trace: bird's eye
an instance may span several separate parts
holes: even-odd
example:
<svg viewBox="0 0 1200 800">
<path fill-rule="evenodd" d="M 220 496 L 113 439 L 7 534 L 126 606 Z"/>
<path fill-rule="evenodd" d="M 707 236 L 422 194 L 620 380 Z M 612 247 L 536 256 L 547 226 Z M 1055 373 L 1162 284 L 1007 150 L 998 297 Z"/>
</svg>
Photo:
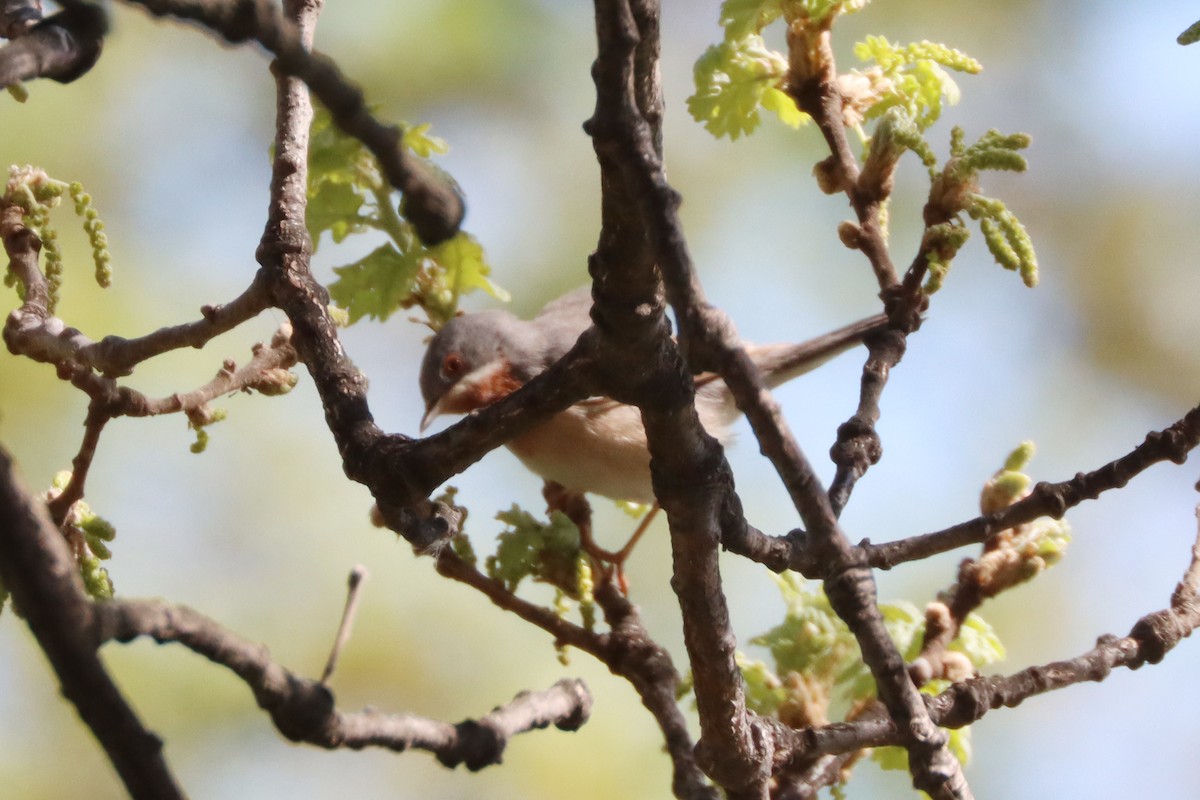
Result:
<svg viewBox="0 0 1200 800">
<path fill-rule="evenodd" d="M 464 363 L 462 357 L 457 353 L 450 353 L 444 357 L 441 371 L 444 377 L 451 378 L 458 376 L 463 371 Z"/>
</svg>

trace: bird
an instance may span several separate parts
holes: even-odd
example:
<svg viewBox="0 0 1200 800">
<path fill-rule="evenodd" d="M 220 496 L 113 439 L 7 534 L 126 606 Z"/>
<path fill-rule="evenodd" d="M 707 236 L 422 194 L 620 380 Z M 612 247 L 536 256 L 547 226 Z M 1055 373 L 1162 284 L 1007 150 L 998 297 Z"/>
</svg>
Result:
<svg viewBox="0 0 1200 800">
<path fill-rule="evenodd" d="M 550 302 L 533 319 L 523 320 L 505 310 L 489 310 L 452 317 L 430 340 L 419 370 L 419 385 L 426 407 L 420 426 L 422 434 L 437 417 L 446 414 L 468 414 L 497 402 L 545 370 L 564 355 L 590 325 L 591 293 L 585 286 Z M 532 472 L 573 492 L 594 494 L 620 501 L 651 505 L 655 503 L 650 470 L 650 455 L 639 409 L 604 397 L 592 397 L 577 403 L 507 442 L 507 447 Z M 866 335 L 887 326 L 887 317 L 879 313 L 800 344 L 744 345 L 769 389 L 811 370 L 861 342 Z M 699 418 L 706 431 L 724 444 L 731 442 L 731 426 L 740 415 L 727 384 L 712 372 L 695 375 L 695 402 Z"/>
</svg>

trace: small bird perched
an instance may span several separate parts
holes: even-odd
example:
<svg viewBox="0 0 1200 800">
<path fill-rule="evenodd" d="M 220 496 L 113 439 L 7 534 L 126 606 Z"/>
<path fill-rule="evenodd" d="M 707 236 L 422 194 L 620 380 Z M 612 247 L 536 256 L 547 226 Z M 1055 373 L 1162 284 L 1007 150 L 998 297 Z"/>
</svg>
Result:
<svg viewBox="0 0 1200 800">
<path fill-rule="evenodd" d="M 426 405 L 421 432 L 441 414 L 465 414 L 490 405 L 513 392 L 561 358 L 590 325 L 591 293 L 585 286 L 547 304 L 533 320 L 522 320 L 503 310 L 494 310 L 455 317 L 431 339 L 421 367 L 419 382 Z M 648 504 L 655 502 L 650 476 L 650 456 L 639 409 L 598 396 L 581 401 L 538 426 L 510 440 L 506 446 L 533 472 L 572 491 L 599 494 L 613 499 Z M 860 343 L 866 335 L 888 323 L 885 315 L 875 315 L 801 344 L 746 345 L 746 350 L 759 369 L 767 386 L 771 389 L 818 366 L 834 356 Z M 730 440 L 730 427 L 740 413 L 725 382 L 711 372 L 695 376 L 697 414 L 706 430 L 724 444 Z"/>
</svg>

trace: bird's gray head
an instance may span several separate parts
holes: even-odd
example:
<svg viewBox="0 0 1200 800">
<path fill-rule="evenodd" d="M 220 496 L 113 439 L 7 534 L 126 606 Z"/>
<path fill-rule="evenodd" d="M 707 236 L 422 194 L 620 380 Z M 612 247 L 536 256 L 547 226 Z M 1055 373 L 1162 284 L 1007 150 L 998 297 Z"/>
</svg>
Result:
<svg viewBox="0 0 1200 800">
<path fill-rule="evenodd" d="M 439 415 L 445 413 L 465 413 L 490 405 L 520 387 L 538 371 L 536 333 L 531 326 L 505 311 L 493 310 L 456 317 L 447 323 L 431 340 L 421 366 L 419 382 L 427 410 L 421 424 L 422 431 Z"/>
</svg>

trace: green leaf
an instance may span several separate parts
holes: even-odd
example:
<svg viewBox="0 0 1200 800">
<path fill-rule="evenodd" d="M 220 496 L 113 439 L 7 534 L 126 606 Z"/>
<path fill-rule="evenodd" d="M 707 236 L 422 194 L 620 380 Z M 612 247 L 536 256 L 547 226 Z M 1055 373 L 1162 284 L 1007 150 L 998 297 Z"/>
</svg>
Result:
<svg viewBox="0 0 1200 800">
<path fill-rule="evenodd" d="M 467 233 L 460 233 L 452 238 L 434 247 L 430 252 L 432 256 L 446 273 L 447 280 L 459 294 L 481 289 L 496 299 L 507 302 L 511 299 L 508 292 L 494 284 L 488 278 L 491 269 L 485 262 L 483 249 L 479 242 Z"/>
<path fill-rule="evenodd" d="M 790 110 L 783 100 L 779 86 L 788 69 L 787 61 L 779 54 L 767 48 L 761 36 L 751 34 L 733 41 L 726 41 L 708 48 L 695 65 L 694 76 L 696 91 L 687 101 L 688 111 L 716 137 L 728 136 L 732 141 L 756 129 L 761 122 L 758 106 L 769 104 L 768 108 L 790 125 L 803 117 L 789 97 Z M 768 91 L 773 89 L 777 92 L 767 97 Z"/>
<path fill-rule="evenodd" d="M 358 139 L 346 135 L 335 125 L 328 111 L 321 106 L 315 110 L 312 126 L 310 130 L 308 173 L 310 195 L 313 187 L 328 181 L 353 184 L 361 183 L 360 165 L 372 158 Z"/>
<path fill-rule="evenodd" d="M 748 35 L 760 33 L 766 26 L 783 15 L 783 0 L 726 0 L 722 4 L 720 14 L 720 23 L 725 29 L 725 39 L 736 40 Z"/>
<path fill-rule="evenodd" d="M 329 288 L 332 299 L 346 312 L 349 325 L 363 318 L 385 320 L 398 309 L 421 305 L 435 329 L 455 315 L 460 295 L 480 288 L 497 298 L 507 300 L 507 293 L 488 279 L 490 272 L 478 241 L 463 233 L 429 250 L 420 242 L 409 222 L 403 218 L 403 203 L 397 204 L 392 187 L 385 182 L 372 155 L 356 140 L 345 135 L 334 126 L 327 111 L 319 109 L 311 128 L 307 224 L 315 248 L 327 230 L 336 244 L 352 234 L 375 228 L 385 233 L 391 241 L 355 263 L 334 268 L 337 278 Z M 404 127 L 401 144 L 421 158 L 448 151 L 445 141 L 430 135 L 428 123 Z"/>
<path fill-rule="evenodd" d="M 401 253 L 389 242 L 377 248 L 359 261 L 333 269 L 339 278 L 329 286 L 330 296 L 342 308 L 348 312 L 351 324 L 364 317 L 385 320 L 394 312 L 410 303 L 414 282 L 421 265 L 421 257 L 416 253 Z"/>
<path fill-rule="evenodd" d="M 875 61 L 882 78 L 877 84 L 883 88 L 877 102 L 864 112 L 867 118 L 876 118 L 892 107 L 904 108 L 923 132 L 940 117 L 944 104 L 955 105 L 962 95 L 957 85 L 949 75 L 947 69 L 970 74 L 978 73 L 982 68 L 979 62 L 962 52 L 938 43 L 923 41 L 902 46 L 892 43 L 880 36 L 868 36 L 866 40 L 855 45 L 854 54 L 864 62 Z"/>
<path fill-rule="evenodd" d="M 496 554 L 488 558 L 486 564 L 489 575 L 505 584 L 512 592 L 524 578 L 529 577 L 555 585 L 568 594 L 577 593 L 579 584 L 580 540 L 578 528 L 560 511 L 551 513 L 548 524 L 540 521 L 514 503 L 510 511 L 498 513 L 496 518 L 509 528 L 498 536 L 499 544 Z"/>
<path fill-rule="evenodd" d="M 800 0 L 799 5 L 807 17 L 817 22 L 821 22 L 831 15 L 839 15 L 857 12 L 866 6 L 871 0 Z"/>
<path fill-rule="evenodd" d="M 329 230 L 335 243 L 342 242 L 348 235 L 367 229 L 370 218 L 360 213 L 365 201 L 363 195 L 353 185 L 343 182 L 325 181 L 310 191 L 306 215 L 306 223 L 315 251 L 324 232 Z"/>
<path fill-rule="evenodd" d="M 780 89 L 773 87 L 769 87 L 763 92 L 760 103 L 763 108 L 774 113 L 781 122 L 793 129 L 797 129 L 809 121 L 810 117 L 801 111 L 792 97 Z"/>
<path fill-rule="evenodd" d="M 975 613 L 970 613 L 962 624 L 957 638 L 950 644 L 949 648 L 965 655 L 976 668 L 999 662 L 1006 658 L 1006 650 L 991 625 Z"/>
</svg>

